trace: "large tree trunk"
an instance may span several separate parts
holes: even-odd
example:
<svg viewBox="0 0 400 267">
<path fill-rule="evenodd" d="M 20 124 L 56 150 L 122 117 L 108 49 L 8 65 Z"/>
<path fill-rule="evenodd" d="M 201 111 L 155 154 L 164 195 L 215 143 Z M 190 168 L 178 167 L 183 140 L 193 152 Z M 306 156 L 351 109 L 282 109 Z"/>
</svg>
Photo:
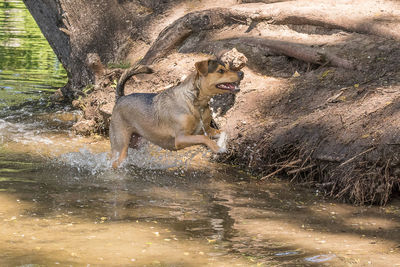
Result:
<svg viewBox="0 0 400 267">
<path fill-rule="evenodd" d="M 142 5 L 135 2 L 121 0 L 117 1 L 101 0 L 90 1 L 70 0 L 23 0 L 29 10 L 60 61 L 68 73 L 68 85 L 63 88 L 63 94 L 71 99 L 74 95 L 74 91 L 79 90 L 93 82 L 94 76 L 87 58 L 88 53 L 97 53 L 104 64 L 123 60 L 129 52 L 131 42 L 139 38 L 146 39 L 140 32 L 145 25 L 148 18 L 157 14 L 151 10 L 160 0 L 147 1 Z M 169 2 L 165 1 L 157 9 L 162 10 Z"/>
</svg>

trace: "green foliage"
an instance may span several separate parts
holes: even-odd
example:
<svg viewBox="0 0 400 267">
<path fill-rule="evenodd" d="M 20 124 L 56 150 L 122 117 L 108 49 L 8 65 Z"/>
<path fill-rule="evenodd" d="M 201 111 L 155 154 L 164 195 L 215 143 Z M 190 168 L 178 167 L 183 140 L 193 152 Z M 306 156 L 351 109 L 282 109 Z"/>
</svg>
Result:
<svg viewBox="0 0 400 267">
<path fill-rule="evenodd" d="M 107 68 L 112 69 L 114 68 L 127 69 L 131 66 L 130 63 L 126 62 L 121 62 L 117 63 L 109 63 L 107 64 Z"/>
<path fill-rule="evenodd" d="M 94 88 L 93 84 L 90 84 L 86 86 L 82 91 L 85 95 L 89 94 Z"/>
<path fill-rule="evenodd" d="M 113 85 L 112 83 L 111 88 L 114 88 L 114 90 L 117 86 L 118 81 L 117 80 L 113 80 Z"/>
</svg>

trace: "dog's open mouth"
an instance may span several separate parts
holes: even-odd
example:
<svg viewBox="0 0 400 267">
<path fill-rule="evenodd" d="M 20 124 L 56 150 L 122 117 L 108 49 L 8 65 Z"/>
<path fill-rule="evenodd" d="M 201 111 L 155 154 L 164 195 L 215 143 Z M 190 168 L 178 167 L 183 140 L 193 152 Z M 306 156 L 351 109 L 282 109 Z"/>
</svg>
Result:
<svg viewBox="0 0 400 267">
<path fill-rule="evenodd" d="M 236 82 L 232 83 L 221 83 L 216 85 L 217 88 L 224 90 L 234 91 L 238 91 L 240 90 L 239 83 L 240 82 Z"/>
</svg>

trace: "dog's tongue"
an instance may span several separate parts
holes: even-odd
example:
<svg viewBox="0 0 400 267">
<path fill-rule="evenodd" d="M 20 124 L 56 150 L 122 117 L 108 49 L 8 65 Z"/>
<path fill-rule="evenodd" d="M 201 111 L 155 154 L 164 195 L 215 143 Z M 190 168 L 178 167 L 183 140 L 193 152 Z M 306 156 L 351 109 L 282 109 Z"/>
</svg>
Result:
<svg viewBox="0 0 400 267">
<path fill-rule="evenodd" d="M 226 88 L 230 90 L 234 90 L 235 88 L 234 84 L 230 83 L 227 83 L 223 84 Z"/>
<path fill-rule="evenodd" d="M 232 90 L 232 91 L 236 89 L 237 86 L 235 84 L 231 83 L 223 83 L 218 86 L 218 87 L 222 89 L 231 90 Z"/>
</svg>

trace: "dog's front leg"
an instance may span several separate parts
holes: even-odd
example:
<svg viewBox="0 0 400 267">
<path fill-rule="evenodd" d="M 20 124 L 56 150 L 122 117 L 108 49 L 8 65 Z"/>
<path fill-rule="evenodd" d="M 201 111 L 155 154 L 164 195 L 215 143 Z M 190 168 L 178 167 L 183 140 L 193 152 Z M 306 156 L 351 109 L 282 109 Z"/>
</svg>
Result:
<svg viewBox="0 0 400 267">
<path fill-rule="evenodd" d="M 209 136 L 214 139 L 219 138 L 221 133 L 222 132 L 218 129 L 217 129 L 210 127 L 206 128 L 208 127 L 205 128 L 205 129 L 208 136 Z"/>
<path fill-rule="evenodd" d="M 218 153 L 223 152 L 216 142 L 212 140 L 208 137 L 204 135 L 180 135 L 176 137 L 175 138 L 175 145 L 176 149 L 181 149 L 189 146 L 201 144 L 205 145 L 215 153 Z"/>
<path fill-rule="evenodd" d="M 209 137 L 214 138 L 219 138 L 221 131 L 212 127 L 211 128 L 211 123 L 212 119 L 211 112 L 209 108 L 208 108 L 203 112 L 202 117 L 205 132 Z"/>
</svg>

